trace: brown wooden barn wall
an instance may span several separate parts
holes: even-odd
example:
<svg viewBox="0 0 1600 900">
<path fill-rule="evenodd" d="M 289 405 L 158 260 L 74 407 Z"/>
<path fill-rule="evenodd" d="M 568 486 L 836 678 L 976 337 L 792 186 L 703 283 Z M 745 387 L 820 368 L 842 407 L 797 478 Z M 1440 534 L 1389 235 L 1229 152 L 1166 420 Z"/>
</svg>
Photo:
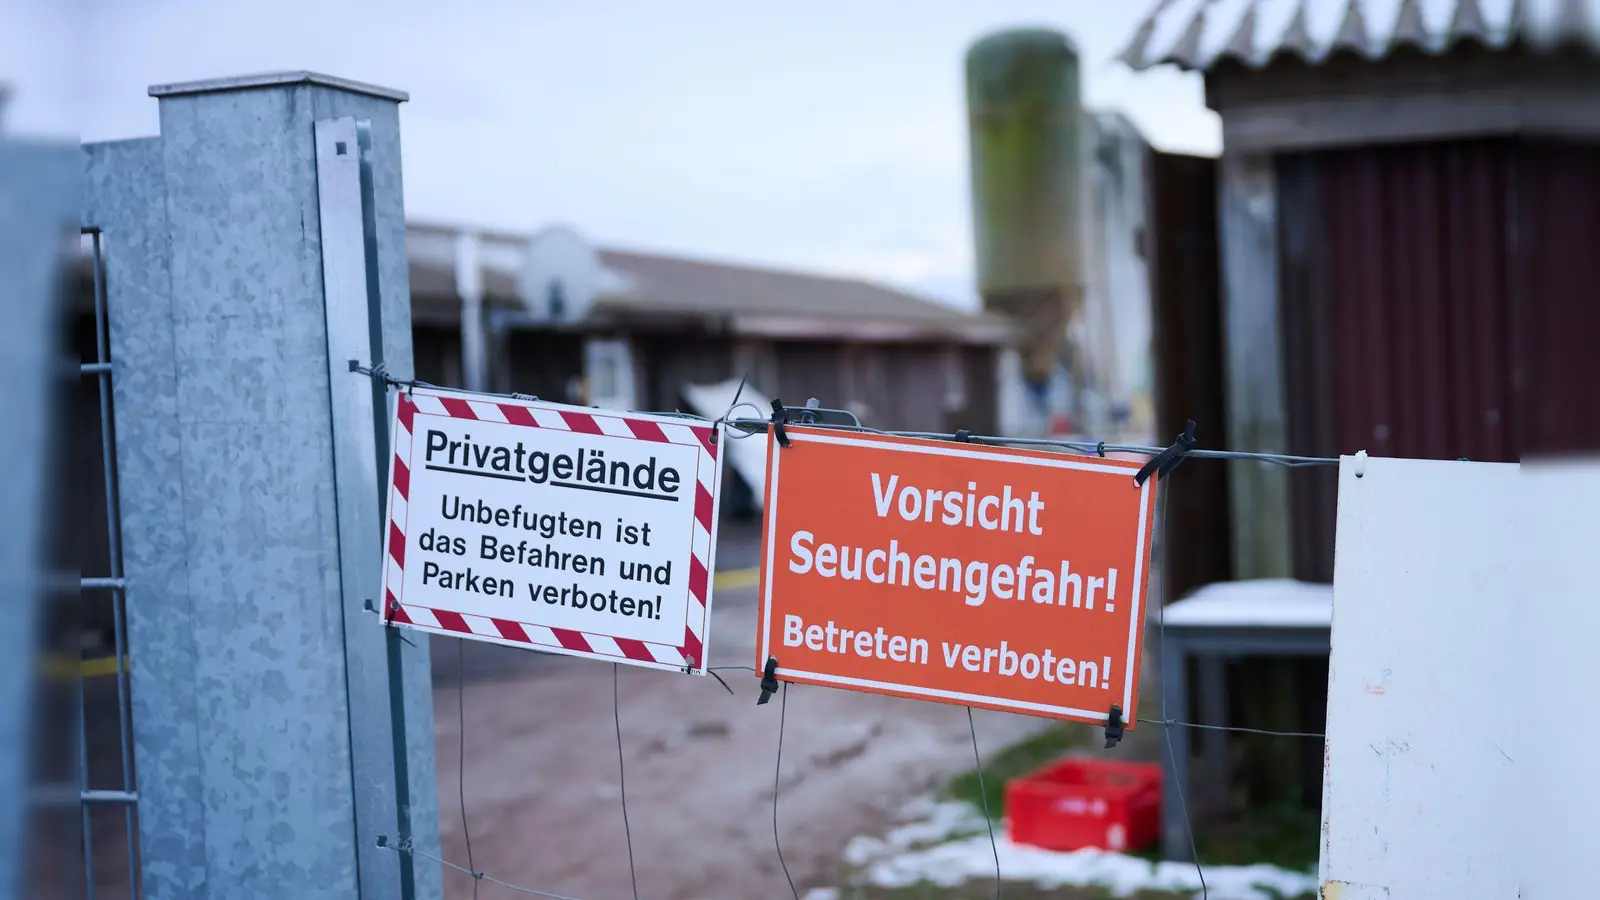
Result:
<svg viewBox="0 0 1600 900">
<path fill-rule="evenodd" d="M 1151 152 L 1148 163 L 1149 209 L 1145 248 L 1151 280 L 1152 312 L 1152 352 L 1155 363 L 1157 436 L 1168 438 L 1178 433 L 1186 419 L 1195 418 L 1202 447 L 1221 447 L 1227 432 L 1223 335 L 1219 266 L 1217 161 L 1213 158 Z M 1232 578 L 1228 475 L 1230 463 L 1193 462 L 1175 471 L 1164 504 L 1167 521 L 1183 524 L 1164 529 L 1161 555 L 1164 596 L 1169 603 L 1203 585 Z"/>
</svg>

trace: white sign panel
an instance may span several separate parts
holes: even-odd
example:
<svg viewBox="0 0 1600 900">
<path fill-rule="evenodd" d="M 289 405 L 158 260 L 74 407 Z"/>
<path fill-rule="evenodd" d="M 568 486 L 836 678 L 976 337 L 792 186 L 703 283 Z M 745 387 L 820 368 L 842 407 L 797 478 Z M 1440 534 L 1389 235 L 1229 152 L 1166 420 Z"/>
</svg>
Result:
<svg viewBox="0 0 1600 900">
<path fill-rule="evenodd" d="M 385 622 L 455 637 L 704 674 L 720 482 L 719 445 L 710 423 L 419 388 L 397 395 L 385 555 Z"/>
<path fill-rule="evenodd" d="M 1520 519 L 1525 490 L 1516 464 L 1349 457 L 1341 458 L 1323 792 L 1320 872 L 1325 896 L 1356 900 L 1427 900 L 1470 897 L 1491 900 L 1518 898 L 1517 815 L 1535 796 L 1520 780 L 1518 764 L 1552 724 L 1528 717 L 1535 699 L 1548 694 L 1520 640 L 1525 621 L 1543 604 L 1565 602 L 1543 591 L 1542 573 L 1528 566 L 1519 546 L 1530 530 Z M 1584 765 L 1573 755 L 1564 768 L 1575 772 Z M 1590 891 L 1546 895 L 1578 897 Z"/>
</svg>

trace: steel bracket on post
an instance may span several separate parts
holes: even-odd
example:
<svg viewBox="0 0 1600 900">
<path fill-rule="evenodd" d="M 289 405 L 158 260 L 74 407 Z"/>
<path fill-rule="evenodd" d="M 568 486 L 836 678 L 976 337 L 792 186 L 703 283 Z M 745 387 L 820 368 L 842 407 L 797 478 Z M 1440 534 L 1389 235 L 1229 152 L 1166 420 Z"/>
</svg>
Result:
<svg viewBox="0 0 1600 900">
<path fill-rule="evenodd" d="M 416 896 L 414 858 L 410 853 L 388 854 L 377 850 L 376 836 L 393 828 L 410 835 L 410 777 L 406 742 L 405 702 L 398 634 L 392 629 L 373 629 L 365 614 L 366 599 L 376 595 L 386 477 L 389 452 L 387 390 L 383 380 L 351 377 L 348 360 L 371 360 L 374 367 L 382 365 L 381 306 L 377 283 L 369 123 L 346 117 L 314 122 L 318 199 L 335 465 L 341 581 L 344 600 L 346 667 L 351 723 L 351 750 L 362 885 L 393 880 L 397 863 L 399 897 L 410 900 Z M 354 674 L 379 671 L 381 666 L 388 676 L 382 687 Z M 392 785 L 392 789 L 360 791 L 362 785 Z"/>
</svg>

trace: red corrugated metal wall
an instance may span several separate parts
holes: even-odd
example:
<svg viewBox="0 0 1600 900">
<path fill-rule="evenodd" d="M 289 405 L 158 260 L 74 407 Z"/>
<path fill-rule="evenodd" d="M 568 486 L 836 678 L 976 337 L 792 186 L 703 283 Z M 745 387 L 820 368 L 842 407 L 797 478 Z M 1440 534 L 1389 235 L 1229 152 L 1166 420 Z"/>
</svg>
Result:
<svg viewBox="0 0 1600 900">
<path fill-rule="evenodd" d="M 1518 440 L 1522 455 L 1600 451 L 1600 378 L 1595 365 L 1600 352 L 1600 145 L 1543 142 L 1522 144 L 1517 171 L 1517 213 L 1515 289 L 1512 317 L 1517 360 Z"/>
<path fill-rule="evenodd" d="M 1582 374 L 1600 327 L 1595 286 L 1600 275 L 1600 148 L 1509 138 L 1343 149 L 1282 156 L 1278 164 L 1281 280 L 1290 438 L 1293 452 L 1333 454 L 1365 450 L 1374 455 L 1510 462 L 1533 453 L 1600 449 L 1597 378 Z M 1299 472 L 1294 479 L 1296 577 L 1331 581 L 1335 490 L 1332 472 Z"/>
</svg>

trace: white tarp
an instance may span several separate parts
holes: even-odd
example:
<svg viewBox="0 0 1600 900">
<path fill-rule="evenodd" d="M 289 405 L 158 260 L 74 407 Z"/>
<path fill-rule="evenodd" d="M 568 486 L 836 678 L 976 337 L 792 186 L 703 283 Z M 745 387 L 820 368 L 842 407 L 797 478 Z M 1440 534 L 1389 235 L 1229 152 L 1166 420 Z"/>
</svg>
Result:
<svg viewBox="0 0 1600 900">
<path fill-rule="evenodd" d="M 686 385 L 681 389 L 693 413 L 712 419 L 718 418 L 727 412 L 737 393 L 742 408 L 734 413 L 735 418 L 764 417 L 771 407 L 771 399 L 760 394 L 747 383 L 740 391 L 741 378 L 733 378 L 726 381 L 708 385 Z M 723 446 L 726 450 L 726 462 L 751 489 L 757 507 L 761 507 L 764 497 L 764 482 L 768 441 L 765 435 L 758 434 L 747 437 L 723 437 Z M 747 402 L 752 408 L 743 407 Z"/>
</svg>

